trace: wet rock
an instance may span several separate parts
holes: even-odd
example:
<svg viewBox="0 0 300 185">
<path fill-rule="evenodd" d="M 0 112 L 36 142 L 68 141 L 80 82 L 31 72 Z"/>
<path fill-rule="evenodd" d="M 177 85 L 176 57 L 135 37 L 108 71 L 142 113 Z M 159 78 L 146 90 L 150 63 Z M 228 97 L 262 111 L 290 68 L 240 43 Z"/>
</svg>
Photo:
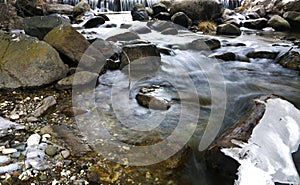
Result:
<svg viewBox="0 0 300 185">
<path fill-rule="evenodd" d="M 284 7 L 284 11 L 286 12 L 291 11 L 300 12 L 300 2 L 296 0 L 292 1 L 287 1 L 287 2 Z"/>
<path fill-rule="evenodd" d="M 222 24 L 218 26 L 217 29 L 217 34 L 220 35 L 241 35 L 241 30 L 236 26 L 232 24 Z"/>
<path fill-rule="evenodd" d="M 136 99 L 139 104 L 144 107 L 156 110 L 168 110 L 170 107 L 171 106 L 169 102 L 165 100 L 157 98 L 153 96 L 141 93 L 139 93 L 136 95 Z"/>
<path fill-rule="evenodd" d="M 132 26 L 129 28 L 129 30 L 138 34 L 144 34 L 152 32 L 150 31 L 152 30 L 148 27 L 143 25 L 136 24 Z"/>
<path fill-rule="evenodd" d="M 232 52 L 227 52 L 219 54 L 214 54 L 209 57 L 212 57 L 226 61 L 234 61 L 236 59 L 236 55 Z"/>
<path fill-rule="evenodd" d="M 142 106 L 150 109 L 159 110 L 167 110 L 171 107 L 171 103 L 164 98 L 160 93 L 161 90 L 160 87 L 152 86 L 148 87 L 146 87 L 142 88 L 138 94 L 136 95 L 136 99 L 138 103 Z"/>
<path fill-rule="evenodd" d="M 183 12 L 190 18 L 195 22 L 199 22 L 205 20 L 213 20 L 217 19 L 221 17 L 224 10 L 223 5 L 216 0 L 206 0 L 202 1 L 198 0 L 191 0 L 189 1 L 174 1 L 171 6 L 170 9 L 170 14 L 173 15 L 178 12 Z"/>
<path fill-rule="evenodd" d="M 63 17 L 53 16 L 36 16 L 32 17 L 28 17 L 24 18 L 24 30 L 26 34 L 39 38 L 41 40 L 43 39 L 46 34 L 54 28 L 62 24 L 70 24 L 70 21 L 67 19 Z"/>
<path fill-rule="evenodd" d="M 8 33 L 0 31 L 0 56 L 1 60 L 0 62 L 1 66 L 0 77 L 0 89 L 10 89 L 24 87 L 37 87 L 51 83 L 55 81 L 64 77 L 68 69 L 65 65 L 61 60 L 58 53 L 48 44 L 44 42 L 39 41 L 35 38 L 27 36 L 23 34 L 16 34 Z"/>
<path fill-rule="evenodd" d="M 139 4 L 141 3 L 136 3 L 131 11 L 132 20 L 135 21 L 145 21 L 149 20 L 149 17 L 147 12 L 144 6 L 145 5 Z"/>
<path fill-rule="evenodd" d="M 270 20 L 268 22 L 268 26 L 270 26 L 276 30 L 277 31 L 283 31 L 288 30 L 290 29 L 290 25 L 288 21 L 285 20 L 285 19 L 278 15 L 273 15 L 275 16 L 272 16 Z"/>
<path fill-rule="evenodd" d="M 83 26 L 86 28 L 92 28 L 96 27 L 105 23 L 105 19 L 104 18 L 99 16 L 100 17 L 95 17 L 88 20 Z"/>
<path fill-rule="evenodd" d="M 245 55 L 249 58 L 262 58 L 271 59 L 275 59 L 279 53 L 280 52 L 266 51 L 252 51 L 246 54 L 248 55 Z"/>
<path fill-rule="evenodd" d="M 66 4 L 60 4 L 52 3 L 54 4 L 47 3 L 45 8 L 46 8 L 47 13 L 50 14 L 62 14 L 71 15 L 73 14 L 74 6 Z"/>
<path fill-rule="evenodd" d="M 246 17 L 245 15 L 246 19 L 257 19 L 261 18 L 259 14 L 255 12 L 250 12 L 246 13 Z"/>
<path fill-rule="evenodd" d="M 48 96 L 39 103 L 36 109 L 32 114 L 34 117 L 39 117 L 46 113 L 52 106 L 56 105 L 57 102 L 56 101 L 55 97 L 52 96 Z"/>
<path fill-rule="evenodd" d="M 284 13 L 283 17 L 290 23 L 292 29 L 299 29 L 300 27 L 300 12 L 290 11 L 285 13 Z"/>
<path fill-rule="evenodd" d="M 155 16 L 162 12 L 168 12 L 168 10 L 167 6 L 162 3 L 155 3 L 152 7 L 154 17 Z"/>
<path fill-rule="evenodd" d="M 290 51 L 286 52 L 276 58 L 276 62 L 277 62 L 283 66 L 284 67 L 292 69 L 300 70 L 300 56 L 299 52 L 295 51 Z"/>
<path fill-rule="evenodd" d="M 152 17 L 155 19 L 168 21 L 171 20 L 171 15 L 167 12 L 161 12 Z"/>
<path fill-rule="evenodd" d="M 156 71 L 159 66 L 161 57 L 160 58 L 160 53 L 156 46 L 152 44 L 130 44 L 132 45 L 127 45 L 122 48 L 123 52 L 121 53 L 120 60 L 121 62 L 120 69 L 123 69 L 130 62 L 132 66 L 131 70 L 135 71 L 136 73 L 139 69 L 137 68 L 140 68 L 140 70 L 147 68 L 147 70 L 154 70 Z"/>
<path fill-rule="evenodd" d="M 110 41 L 116 42 L 119 41 L 130 41 L 140 39 L 140 38 L 136 33 L 132 32 L 126 32 L 124 33 L 118 34 L 110 37 L 105 40 Z"/>
<path fill-rule="evenodd" d="M 56 87 L 56 88 L 61 89 L 68 89 L 81 87 L 91 85 L 92 82 L 96 82 L 96 78 L 97 79 L 99 75 L 98 74 L 86 71 L 79 71 L 79 72 L 72 74 L 72 75 L 65 78 L 57 82 Z M 96 84 L 97 83 L 93 84 L 96 85 Z"/>
<path fill-rule="evenodd" d="M 254 29 L 262 29 L 266 27 L 267 27 L 268 20 L 265 18 L 258 18 L 260 19 L 248 20 L 243 23 L 243 25 L 244 27 Z"/>
<path fill-rule="evenodd" d="M 75 5 L 73 13 L 73 16 L 76 17 L 80 15 L 82 15 L 87 12 L 90 11 L 91 8 L 87 0 L 81 0 L 80 2 Z"/>
<path fill-rule="evenodd" d="M 241 54 L 237 54 L 236 56 L 236 60 L 238 61 L 245 62 L 250 62 L 250 59 L 246 56 Z"/>
<path fill-rule="evenodd" d="M 243 116 L 234 124 L 222 134 L 218 137 L 215 140 L 208 148 L 205 152 L 205 157 L 207 164 L 208 168 L 213 171 L 228 177 L 235 177 L 236 170 L 239 166 L 238 162 L 233 159 L 229 157 L 224 155 L 221 151 L 222 148 L 228 148 L 237 146 L 230 141 L 235 140 L 246 142 L 249 138 L 252 133 L 252 131 L 259 122 L 259 120 L 263 117 L 265 110 L 265 105 L 261 103 L 256 102 L 262 102 L 268 99 L 277 97 L 276 96 L 270 95 L 268 96 L 263 96 L 258 99 L 251 102 L 249 108 Z"/>
<path fill-rule="evenodd" d="M 82 56 L 86 50 L 89 46 L 90 45 L 88 41 L 70 25 L 61 25 L 51 30 L 44 38 L 45 41 L 51 45 L 58 51 L 59 51 L 61 55 L 67 58 L 66 62 L 70 65 L 73 66 L 78 64 Z"/>
<path fill-rule="evenodd" d="M 176 24 L 180 25 L 186 28 L 190 27 L 192 24 L 192 20 L 183 12 L 179 12 L 175 13 L 171 18 L 171 21 Z"/>
<path fill-rule="evenodd" d="M 221 42 L 219 40 L 212 38 L 201 38 L 196 40 L 194 40 L 190 45 L 189 43 L 189 47 L 190 49 L 199 50 L 213 50 L 217 49 L 221 47 Z"/>
<path fill-rule="evenodd" d="M 161 30 L 161 34 L 166 35 L 177 35 L 178 33 L 178 29 L 176 28 L 168 28 L 166 29 L 162 31 Z"/>
<path fill-rule="evenodd" d="M 158 21 L 153 22 L 149 22 L 148 21 L 147 26 L 150 28 L 156 31 L 161 32 L 167 29 L 173 28 L 174 29 L 178 29 L 178 25 L 175 24 L 169 21 L 164 21 L 160 20 Z"/>
</svg>

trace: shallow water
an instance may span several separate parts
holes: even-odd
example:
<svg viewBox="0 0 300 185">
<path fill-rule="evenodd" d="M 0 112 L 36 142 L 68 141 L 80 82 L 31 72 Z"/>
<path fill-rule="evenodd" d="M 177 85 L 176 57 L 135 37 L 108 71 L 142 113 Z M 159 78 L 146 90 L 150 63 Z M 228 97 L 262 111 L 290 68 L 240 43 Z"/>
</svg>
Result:
<svg viewBox="0 0 300 185">
<path fill-rule="evenodd" d="M 276 94 L 292 102 L 296 107 L 300 108 L 300 79 L 298 71 L 286 69 L 270 59 L 252 59 L 248 62 L 232 61 L 226 62 L 207 57 L 212 53 L 228 51 L 244 55 L 251 50 L 276 51 L 281 52 L 290 50 L 291 42 L 279 39 L 286 34 L 265 32 L 259 35 L 255 33 L 245 34 L 235 38 L 210 36 L 218 39 L 223 43 L 243 43 L 247 46 L 238 47 L 230 46 L 222 47 L 214 51 L 197 51 L 189 49 L 188 44 L 195 39 L 202 38 L 202 34 L 195 34 L 182 29 L 177 35 L 167 36 L 155 31 L 147 34 L 140 34 L 141 39 L 151 42 L 158 46 L 172 49 L 173 55 L 161 55 L 160 67 L 155 71 L 148 71 L 144 68 L 142 73 L 132 70 L 129 80 L 128 68 L 121 71 L 109 71 L 99 78 L 99 84 L 93 92 L 80 95 L 77 99 L 79 104 L 93 110 L 88 122 L 81 122 L 81 127 L 90 142 L 95 143 L 102 155 L 104 150 L 111 151 L 106 145 L 102 145 L 105 139 L 112 141 L 108 144 L 128 147 L 132 144 L 145 146 L 149 144 L 157 144 L 178 132 L 177 138 L 180 144 L 187 142 L 193 149 L 194 153 L 187 162 L 183 171 L 177 179 L 188 178 L 192 184 L 232 184 L 232 179 L 224 183 L 222 179 L 206 171 L 201 154 L 198 149 L 206 147 L 218 133 L 231 125 L 244 113 L 252 99 L 259 96 L 269 94 Z M 135 95 L 143 86 L 159 85 L 163 87 L 165 98 L 172 102 L 172 107 L 166 111 L 150 110 L 139 106 L 135 99 Z M 108 28 L 103 27 L 85 30 L 87 36 L 105 39 L 114 34 L 124 32 L 124 29 Z M 140 160 L 144 151 L 136 150 L 139 154 L 128 156 L 126 152 L 118 157 L 114 156 L 114 160 L 121 160 L 125 156 L 129 158 L 129 162 L 135 165 L 148 164 L 152 163 L 154 159 L 149 156 L 144 158 L 141 164 Z M 133 23 L 125 17 L 130 18 L 128 14 L 110 14 L 111 20 L 116 21 L 142 25 L 147 23 Z M 161 149 L 167 154 L 157 160 L 161 160 L 173 154 L 177 147 L 172 150 Z M 283 46 L 271 46 L 280 42 Z"/>
</svg>

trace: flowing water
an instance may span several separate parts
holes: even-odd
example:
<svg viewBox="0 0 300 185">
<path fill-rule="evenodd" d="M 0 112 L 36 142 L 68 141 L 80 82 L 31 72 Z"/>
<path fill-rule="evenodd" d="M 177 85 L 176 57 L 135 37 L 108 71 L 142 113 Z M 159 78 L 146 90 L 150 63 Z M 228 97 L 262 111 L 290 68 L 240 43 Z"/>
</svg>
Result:
<svg viewBox="0 0 300 185">
<path fill-rule="evenodd" d="M 97 8 L 102 9 L 107 9 L 113 11 L 130 11 L 135 3 L 139 3 L 150 7 L 155 3 L 159 2 L 159 0 L 88 0 L 88 1 L 90 5 L 93 9 Z M 225 5 L 223 6 L 226 8 L 233 9 L 240 6 L 242 1 L 243 0 L 220 0 L 221 3 Z M 69 4 L 74 5 L 81 1 L 79 0 L 62 0 L 62 3 L 67 4 Z"/>
<path fill-rule="evenodd" d="M 276 94 L 285 98 L 299 108 L 300 104 L 300 79 L 298 71 L 286 69 L 276 63 L 271 59 L 250 59 L 250 62 L 231 61 L 227 62 L 212 59 L 208 56 L 214 53 L 229 51 L 242 55 L 254 50 L 283 52 L 289 50 L 293 43 L 279 39 L 285 34 L 270 34 L 266 32 L 261 35 L 253 33 L 245 34 L 235 38 L 225 37 L 216 37 L 224 45 L 230 43 L 242 43 L 246 45 L 241 47 L 230 46 L 222 47 L 214 51 L 191 49 L 189 43 L 204 36 L 192 33 L 182 28 L 177 35 L 163 35 L 153 29 L 151 33 L 139 34 L 141 40 L 146 40 L 160 47 L 171 48 L 173 55 L 162 55 L 159 68 L 155 71 L 147 70 L 138 66 L 139 70 L 143 69 L 141 73 L 137 70 L 125 68 L 121 71 L 109 71 L 99 78 L 99 84 L 92 94 L 79 93 L 75 103 L 94 111 L 87 117 L 79 118 L 82 131 L 98 150 L 102 154 L 109 157 L 109 153 L 116 150 L 111 147 L 115 145 L 124 149 L 132 144 L 140 146 L 159 143 L 159 141 L 166 140 L 175 133 L 182 142 L 188 141 L 188 145 L 193 148 L 194 154 L 186 163 L 185 168 L 178 178 L 186 177 L 194 184 L 228 184 L 216 176 L 208 173 L 203 164 L 202 154 L 199 150 L 199 144 L 205 147 L 217 133 L 228 127 L 238 119 L 244 112 L 252 99 L 259 96 L 269 94 Z M 141 88 L 147 86 L 159 86 L 163 89 L 161 95 L 173 104 L 168 111 L 150 110 L 139 106 L 136 101 L 135 96 Z M 150 164 L 166 158 L 174 153 L 173 149 L 160 148 L 162 152 L 161 156 L 154 159 L 151 152 L 151 156 L 145 156 L 145 150 L 136 149 L 134 154 L 123 153 L 113 159 L 119 162 L 125 157 L 134 165 Z M 85 30 L 86 36 L 104 39 L 116 34 L 124 32 L 124 29 L 108 28 L 104 26 L 97 28 Z M 128 14 L 122 15 L 109 15 L 113 21 L 119 20 L 123 21 Z M 128 20 L 126 21 L 134 26 L 146 26 L 146 23 L 132 23 Z M 205 132 L 207 126 L 214 132 Z M 227 182 L 232 185 L 232 180 Z M 157 148 L 150 148 L 156 151 Z M 299 160 L 296 165 L 300 165 Z M 176 150 L 175 146 L 171 145 Z"/>
</svg>

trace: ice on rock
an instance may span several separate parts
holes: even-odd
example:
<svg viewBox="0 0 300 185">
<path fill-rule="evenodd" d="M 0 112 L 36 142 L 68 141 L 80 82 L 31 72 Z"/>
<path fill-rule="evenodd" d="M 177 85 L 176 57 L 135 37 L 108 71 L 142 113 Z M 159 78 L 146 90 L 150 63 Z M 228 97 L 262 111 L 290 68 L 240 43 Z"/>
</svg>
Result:
<svg viewBox="0 0 300 185">
<path fill-rule="evenodd" d="M 274 185 L 276 182 L 290 184 L 300 184 L 300 180 L 292 158 L 292 153 L 297 151 L 300 143 L 300 110 L 296 109 L 292 104 L 285 100 L 278 98 L 275 99 L 270 99 L 265 103 L 266 109 L 264 114 L 258 125 L 254 128 L 251 136 L 247 143 L 240 143 L 236 142 L 234 143 L 241 147 L 222 149 L 222 152 L 238 161 L 240 164 L 238 171 L 238 180 L 235 181 L 235 185 L 248 185 L 252 184 L 261 185 Z"/>
</svg>

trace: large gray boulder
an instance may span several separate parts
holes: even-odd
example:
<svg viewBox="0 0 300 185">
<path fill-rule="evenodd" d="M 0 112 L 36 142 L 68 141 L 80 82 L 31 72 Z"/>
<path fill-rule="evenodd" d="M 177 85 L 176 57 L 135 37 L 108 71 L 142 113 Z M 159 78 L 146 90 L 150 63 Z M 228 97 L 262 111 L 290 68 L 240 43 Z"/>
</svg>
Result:
<svg viewBox="0 0 300 185">
<path fill-rule="evenodd" d="M 66 66 L 61 60 L 57 51 L 48 44 L 42 41 L 39 41 L 35 38 L 20 34 L 21 35 L 7 33 L 5 32 L 0 32 L 0 89 L 12 89 L 24 87 L 37 87 L 49 84 L 64 77 L 69 69 Z"/>
<path fill-rule="evenodd" d="M 205 20 L 215 20 L 221 17 L 224 10 L 223 4 L 222 4 L 217 0 L 179 0 L 174 2 L 173 2 L 171 6 L 170 11 L 171 16 L 178 12 L 183 12 L 190 18 L 195 22 L 199 22 Z"/>
<path fill-rule="evenodd" d="M 24 20 L 24 30 L 26 34 L 39 38 L 41 41 L 44 37 L 44 36 L 54 28 L 62 24 L 70 24 L 70 20 L 66 18 L 58 16 L 34 16 L 32 17 L 26 17 Z"/>
</svg>

